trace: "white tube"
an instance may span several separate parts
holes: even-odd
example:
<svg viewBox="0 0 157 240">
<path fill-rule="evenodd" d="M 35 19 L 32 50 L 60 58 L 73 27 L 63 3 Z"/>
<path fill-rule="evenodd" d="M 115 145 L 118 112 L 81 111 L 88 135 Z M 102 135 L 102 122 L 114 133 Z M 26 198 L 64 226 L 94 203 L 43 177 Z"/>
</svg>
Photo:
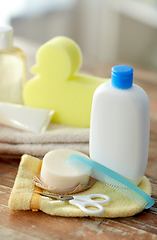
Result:
<svg viewBox="0 0 157 240">
<path fill-rule="evenodd" d="M 41 109 L 37 108 L 27 107 L 22 105 L 9 103 L 4 102 L 0 102 L 0 124 L 15 128 L 22 130 L 27 131 L 38 133 L 43 133 L 46 129 L 54 113 L 54 110 Z"/>
</svg>

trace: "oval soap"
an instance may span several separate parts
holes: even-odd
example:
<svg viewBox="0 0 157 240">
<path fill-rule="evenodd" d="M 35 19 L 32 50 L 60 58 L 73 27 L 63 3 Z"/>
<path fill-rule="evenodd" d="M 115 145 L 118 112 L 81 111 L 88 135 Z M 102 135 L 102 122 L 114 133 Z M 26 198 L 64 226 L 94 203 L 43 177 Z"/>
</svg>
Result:
<svg viewBox="0 0 157 240">
<path fill-rule="evenodd" d="M 63 190 L 72 188 L 78 185 L 79 184 L 87 185 L 89 180 L 89 175 L 87 175 L 66 163 L 69 157 L 73 154 L 78 154 L 83 156 L 88 157 L 88 156 L 80 152 L 74 150 L 66 149 L 58 149 L 49 152 L 44 156 L 40 175 L 40 180 L 46 185 L 51 188 L 59 190 Z"/>
</svg>

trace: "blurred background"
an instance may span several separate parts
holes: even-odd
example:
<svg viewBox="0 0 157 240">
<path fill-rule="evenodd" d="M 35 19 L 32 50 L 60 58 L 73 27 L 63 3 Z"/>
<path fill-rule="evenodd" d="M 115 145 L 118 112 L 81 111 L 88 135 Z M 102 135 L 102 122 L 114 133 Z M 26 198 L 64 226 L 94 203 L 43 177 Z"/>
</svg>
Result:
<svg viewBox="0 0 157 240">
<path fill-rule="evenodd" d="M 157 69 L 157 0 L 13 0 L 0 0 L 1 4 L 0 13 L 0 23 L 8 23 L 12 25 L 14 29 L 14 35 L 31 43 L 35 43 L 39 46 L 54 37 L 60 35 L 68 36 L 78 43 L 84 55 L 93 60 L 104 63 L 121 63 L 137 65 L 151 69 Z"/>
</svg>

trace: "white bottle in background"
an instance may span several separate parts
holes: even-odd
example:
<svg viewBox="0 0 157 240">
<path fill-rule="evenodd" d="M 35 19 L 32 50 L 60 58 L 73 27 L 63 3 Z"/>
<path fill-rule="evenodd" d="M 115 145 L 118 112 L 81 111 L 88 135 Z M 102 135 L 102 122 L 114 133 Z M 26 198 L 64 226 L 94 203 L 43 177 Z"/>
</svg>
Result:
<svg viewBox="0 0 157 240">
<path fill-rule="evenodd" d="M 90 155 L 91 159 L 113 170 L 137 185 L 139 184 L 145 172 L 148 159 L 149 141 L 150 123 L 149 100 L 144 90 L 140 87 L 134 84 L 133 83 L 133 70 L 131 67 L 123 65 L 119 65 L 112 68 L 111 81 L 101 84 L 95 91 L 93 97 L 90 128 Z"/>
</svg>

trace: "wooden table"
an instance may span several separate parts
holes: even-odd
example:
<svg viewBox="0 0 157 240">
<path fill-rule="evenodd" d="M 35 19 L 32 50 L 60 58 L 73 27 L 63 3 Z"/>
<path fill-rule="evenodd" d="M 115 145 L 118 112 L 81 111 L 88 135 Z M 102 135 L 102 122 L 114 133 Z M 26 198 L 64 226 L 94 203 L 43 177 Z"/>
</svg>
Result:
<svg viewBox="0 0 157 240">
<path fill-rule="evenodd" d="M 93 240 L 98 239 L 112 239 L 116 240 L 121 239 L 121 240 L 125 239 L 129 240 L 134 239 L 142 240 L 141 239 L 153 240 L 157 239 L 157 203 L 148 210 L 145 210 L 141 213 L 135 216 L 126 218 L 107 219 L 101 218 L 72 218 L 56 217 L 48 215 L 42 212 L 22 211 L 17 211 L 9 210 L 8 206 L 8 201 L 15 179 L 20 159 L 20 156 L 0 156 L 0 240 L 7 239 L 11 240 L 14 239 L 43 239 L 47 240 L 50 239 L 59 240 L 63 239 L 67 240 L 80 239 L 88 239 Z M 157 201 L 157 73 L 152 71 L 133 66 L 134 68 L 134 82 L 144 88 L 148 95 L 150 100 L 151 121 L 149 159 L 146 171 L 146 175 L 151 182 L 153 191 L 153 198 Z M 106 77 L 110 77 L 110 73 L 111 65 L 101 64 L 94 64 L 88 61 L 84 65 L 85 70 L 91 73 L 94 73 L 99 76 Z"/>
</svg>

